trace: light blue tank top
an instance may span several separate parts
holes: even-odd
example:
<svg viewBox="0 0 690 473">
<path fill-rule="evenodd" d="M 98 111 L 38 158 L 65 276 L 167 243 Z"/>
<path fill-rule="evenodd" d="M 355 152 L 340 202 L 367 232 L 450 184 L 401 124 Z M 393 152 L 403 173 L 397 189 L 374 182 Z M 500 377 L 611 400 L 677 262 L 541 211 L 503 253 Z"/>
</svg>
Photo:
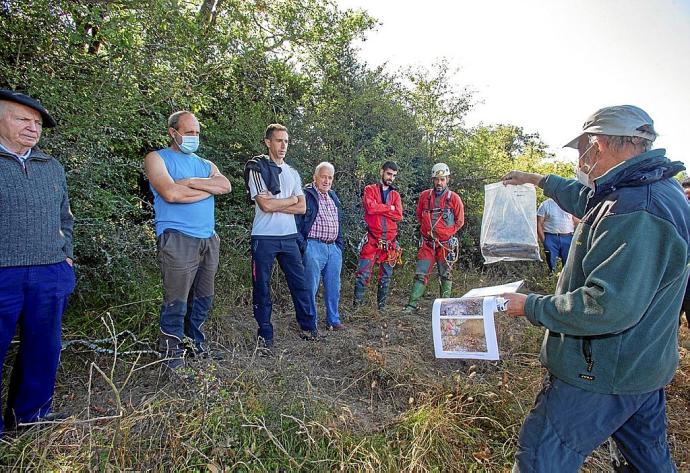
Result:
<svg viewBox="0 0 690 473">
<path fill-rule="evenodd" d="M 214 195 L 203 200 L 192 203 L 170 203 L 165 201 L 150 184 L 154 199 L 155 221 L 156 235 L 160 236 L 165 230 L 172 229 L 179 231 L 189 236 L 200 238 L 210 238 L 214 233 Z M 173 180 L 196 177 L 205 178 L 209 177 L 211 170 L 210 162 L 192 153 L 188 155 L 169 148 L 165 148 L 157 151 L 163 160 L 169 174 Z"/>
</svg>

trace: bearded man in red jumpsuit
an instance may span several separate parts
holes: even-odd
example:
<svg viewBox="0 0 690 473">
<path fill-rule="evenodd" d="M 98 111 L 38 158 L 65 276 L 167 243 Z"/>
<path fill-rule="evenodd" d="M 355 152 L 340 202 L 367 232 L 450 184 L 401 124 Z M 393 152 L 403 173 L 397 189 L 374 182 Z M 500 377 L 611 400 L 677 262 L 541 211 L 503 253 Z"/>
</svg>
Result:
<svg viewBox="0 0 690 473">
<path fill-rule="evenodd" d="M 362 303 L 366 287 L 369 283 L 376 265 L 379 267 L 378 280 L 377 303 L 379 310 L 384 310 L 389 289 L 393 268 L 400 256 L 400 247 L 396 239 L 397 235 L 397 222 L 402 220 L 403 211 L 400 195 L 392 184 L 395 179 L 398 168 L 394 162 L 386 161 L 381 168 L 381 182 L 365 186 L 363 193 L 364 220 L 367 226 L 367 233 L 360 244 L 360 252 L 354 292 L 354 306 L 358 307 Z"/>
<path fill-rule="evenodd" d="M 432 176 L 433 186 L 420 194 L 417 209 L 417 217 L 420 227 L 421 239 L 417 259 L 414 281 L 409 301 L 404 310 L 410 312 L 416 310 L 419 299 L 423 296 L 429 281 L 429 277 L 435 262 L 438 269 L 440 281 L 440 294 L 442 298 L 450 297 L 452 285 L 451 271 L 453 263 L 458 259 L 459 245 L 455 234 L 464 225 L 464 207 L 460 197 L 448 188 L 450 176 L 450 171 L 447 165 L 443 163 L 436 163 L 432 169 Z"/>
</svg>

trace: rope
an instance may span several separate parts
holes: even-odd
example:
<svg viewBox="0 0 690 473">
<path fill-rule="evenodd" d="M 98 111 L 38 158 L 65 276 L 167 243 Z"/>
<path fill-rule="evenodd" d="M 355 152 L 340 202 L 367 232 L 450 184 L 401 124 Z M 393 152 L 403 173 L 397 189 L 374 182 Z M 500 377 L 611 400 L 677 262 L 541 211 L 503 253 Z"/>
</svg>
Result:
<svg viewBox="0 0 690 473">
<path fill-rule="evenodd" d="M 63 351 L 70 347 L 79 345 L 87 348 L 96 353 L 122 356 L 126 356 L 146 354 L 152 354 L 160 358 L 161 354 L 157 351 L 148 349 L 138 349 L 121 351 L 111 348 L 106 348 L 98 345 L 107 344 L 118 344 L 131 337 L 134 345 L 139 344 L 139 345 L 150 346 L 148 342 L 138 340 L 136 336 L 130 330 L 125 330 L 111 337 L 95 340 L 76 339 L 76 340 L 63 341 L 61 349 Z"/>
</svg>

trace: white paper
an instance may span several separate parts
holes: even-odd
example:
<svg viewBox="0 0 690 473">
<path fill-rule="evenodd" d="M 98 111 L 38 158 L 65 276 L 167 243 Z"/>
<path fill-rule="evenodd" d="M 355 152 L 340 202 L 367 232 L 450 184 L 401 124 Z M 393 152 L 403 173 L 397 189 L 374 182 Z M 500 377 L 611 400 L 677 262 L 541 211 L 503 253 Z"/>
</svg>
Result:
<svg viewBox="0 0 690 473">
<path fill-rule="evenodd" d="M 499 295 L 503 293 L 513 293 L 517 291 L 523 283 L 523 280 L 513 282 L 502 285 L 486 287 L 476 288 L 469 291 L 461 297 L 479 297 L 494 296 Z"/>
<path fill-rule="evenodd" d="M 453 358 L 499 360 L 499 355 L 494 320 L 494 313 L 496 309 L 496 302 L 495 297 L 478 297 L 474 298 L 459 298 L 435 299 L 432 310 L 432 319 L 435 354 L 436 358 Z"/>
<path fill-rule="evenodd" d="M 505 293 L 515 293 L 524 282 L 520 280 L 502 285 L 472 289 L 460 298 L 435 299 L 432 309 L 432 322 L 435 356 L 439 358 L 451 358 L 499 360 L 499 353 L 494 318 L 494 314 L 497 310 L 496 300 L 498 295 Z"/>
</svg>

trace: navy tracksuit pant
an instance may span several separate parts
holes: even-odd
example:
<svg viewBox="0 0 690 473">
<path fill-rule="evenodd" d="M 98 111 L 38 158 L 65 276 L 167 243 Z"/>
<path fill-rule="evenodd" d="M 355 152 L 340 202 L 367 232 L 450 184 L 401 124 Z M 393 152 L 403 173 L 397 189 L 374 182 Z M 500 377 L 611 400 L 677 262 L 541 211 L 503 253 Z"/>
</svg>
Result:
<svg viewBox="0 0 690 473">
<path fill-rule="evenodd" d="M 316 311 L 311 302 L 311 295 L 306 283 L 302 256 L 298 246 L 296 237 L 290 237 L 278 239 L 253 238 L 251 242 L 252 258 L 253 304 L 253 313 L 258 325 L 258 335 L 266 340 L 273 340 L 273 327 L 271 322 L 272 306 L 270 291 L 270 280 L 274 260 L 277 259 L 286 279 L 291 295 L 296 314 L 298 324 L 302 330 L 312 331 L 316 329 Z"/>
</svg>

